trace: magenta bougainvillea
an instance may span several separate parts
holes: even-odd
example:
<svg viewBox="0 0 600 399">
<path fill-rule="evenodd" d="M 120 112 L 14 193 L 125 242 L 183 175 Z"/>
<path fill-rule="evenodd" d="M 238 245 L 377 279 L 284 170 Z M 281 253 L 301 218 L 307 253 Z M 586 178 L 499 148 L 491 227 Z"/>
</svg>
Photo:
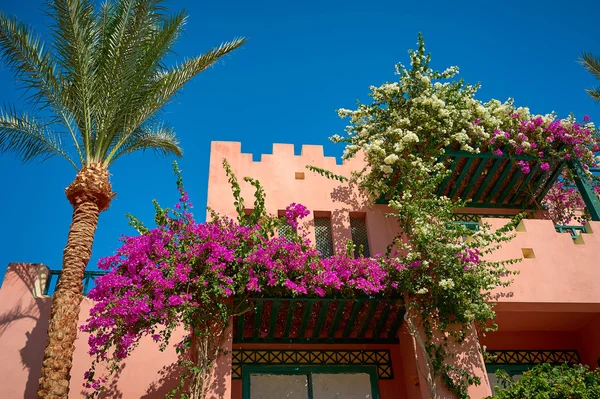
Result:
<svg viewBox="0 0 600 399">
<path fill-rule="evenodd" d="M 90 396 L 98 395 L 107 380 L 95 367 L 99 364 L 108 365 L 109 373 L 117 370 L 121 361 L 130 355 L 142 337 L 149 336 L 164 350 L 169 343 L 172 333 L 180 325 L 190 334 L 176 345 L 183 370 L 182 381 L 193 381 L 208 369 L 197 366 L 204 359 L 215 359 L 206 350 L 196 357 L 188 355 L 199 351 L 198 341 L 209 337 L 215 326 L 223 330 L 231 316 L 251 309 L 251 302 L 244 299 L 259 296 L 345 297 L 374 296 L 403 299 L 411 297 L 420 310 L 452 314 L 453 320 L 471 322 L 477 315 L 463 306 L 482 296 L 481 289 L 502 285 L 501 279 L 507 272 L 504 263 L 485 261 L 478 247 L 485 248 L 495 241 L 505 241 L 504 232 L 479 231 L 468 243 L 462 237 L 473 233 L 459 225 L 447 231 L 452 246 L 440 245 L 433 258 L 417 257 L 399 247 L 384 254 L 377 254 L 372 257 L 354 256 L 354 245 L 350 242 L 337 250 L 335 255 L 324 259 L 310 241 L 302 219 L 311 214 L 305 206 L 294 203 L 287 207 L 283 218 L 272 217 L 264 211 L 264 192 L 259 182 L 247 178 L 256 189 L 254 212 L 249 215 L 245 214 L 240 188 L 228 164 L 224 162 L 225 170 L 229 175 L 238 215 L 236 220 L 212 212 L 209 222 L 197 223 L 191 211 L 191 205 L 177 169 L 180 198 L 173 210 L 163 209 L 156 204 L 155 228 L 148 229 L 133 217 L 131 223 L 142 234 L 123 238 L 123 244 L 114 255 L 101 259 L 98 266 L 109 273 L 98 278 L 88 297 L 96 301 L 82 330 L 89 333 L 89 351 L 94 363 L 85 376 L 85 387 L 91 390 Z M 289 224 L 293 233 L 284 237 L 276 234 L 281 223 Z M 191 390 L 183 383 L 179 388 Z M 438 303 L 446 304 L 441 310 Z M 459 285 L 463 291 L 454 290 Z"/>
<path fill-rule="evenodd" d="M 182 323 L 189 327 L 206 326 L 215 320 L 226 321 L 233 311 L 225 305 L 227 297 L 239 298 L 263 294 L 288 296 L 363 295 L 383 294 L 386 290 L 398 288 L 398 284 L 389 285 L 391 275 L 401 271 L 406 267 L 397 262 L 386 263 L 381 255 L 370 258 L 346 256 L 353 251 L 343 248 L 330 258 L 325 258 L 314 248 L 300 222 L 311 213 L 302 204 L 291 204 L 286 208 L 284 220 L 266 215 L 242 215 L 236 220 L 214 214 L 212 220 L 204 223 L 196 222 L 190 210 L 191 204 L 179 177 L 178 184 L 181 198 L 172 211 L 164 210 L 158 206 L 155 219 L 157 227 L 148 230 L 133 218 L 133 224 L 143 234 L 122 239 L 123 244 L 114 255 L 99 260 L 99 268 L 110 272 L 96 279 L 96 285 L 88 295 L 95 301 L 86 324 L 80 328 L 89 333 L 89 354 L 95 358 L 93 368 L 85 374 L 85 386 L 94 390 L 92 396 L 100 390 L 105 379 L 95 373 L 96 362 L 108 362 L 114 370 L 131 352 L 143 336 L 150 336 L 164 348 L 167 344 L 174 328 Z M 277 223 L 285 223 L 293 228 L 293 236 L 283 237 L 275 235 Z"/>
</svg>

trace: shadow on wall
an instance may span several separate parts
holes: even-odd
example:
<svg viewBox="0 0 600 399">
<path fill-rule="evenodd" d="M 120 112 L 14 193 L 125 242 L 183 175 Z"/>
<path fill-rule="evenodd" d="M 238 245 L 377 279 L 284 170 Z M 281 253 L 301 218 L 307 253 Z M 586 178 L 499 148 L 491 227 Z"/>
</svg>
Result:
<svg viewBox="0 0 600 399">
<path fill-rule="evenodd" d="M 468 370 L 481 378 L 481 384 L 477 386 L 471 386 L 470 391 L 474 389 L 478 391 L 478 393 L 470 392 L 471 397 L 475 397 L 474 394 L 481 394 L 480 390 L 489 385 L 485 368 L 483 357 L 475 330 L 472 328 L 467 333 L 465 340 L 461 342 L 457 342 L 456 340 L 450 339 L 448 343 L 448 352 L 454 355 L 448 360 L 459 369 Z M 459 376 L 457 375 L 453 377 L 459 378 Z"/>
<path fill-rule="evenodd" d="M 145 394 L 139 399 L 154 399 L 163 398 L 170 392 L 177 387 L 182 370 L 175 362 L 167 366 L 164 366 L 158 374 L 158 381 L 152 383 L 147 389 Z M 206 399 L 220 399 L 224 398 L 227 391 L 227 387 L 226 383 L 232 366 L 228 365 L 227 367 L 215 367 L 215 373 Z M 108 398 L 119 398 L 115 397 L 105 397 Z M 179 397 L 179 394 L 174 397 Z"/>
<path fill-rule="evenodd" d="M 110 383 L 105 391 L 101 392 L 98 397 L 100 399 L 123 399 L 123 393 L 119 390 L 117 386 L 120 378 L 123 371 L 126 367 L 126 364 L 122 364 L 120 368 L 117 370 L 112 378 Z M 86 390 L 82 390 L 81 394 L 83 398 L 87 394 Z"/>
<path fill-rule="evenodd" d="M 181 373 L 181 368 L 175 363 L 163 367 L 158 374 L 158 381 L 152 382 L 145 393 L 140 399 L 151 399 L 164 398 L 166 394 L 175 388 L 179 382 L 179 377 Z"/>
<path fill-rule="evenodd" d="M 349 212 L 361 212 L 368 208 L 370 204 L 368 196 L 359 190 L 356 184 L 347 183 L 343 183 L 332 190 L 331 197 L 334 203 L 340 203 L 340 207 L 331 211 L 331 218 L 333 237 L 333 242 L 339 245 L 344 243 L 352 239 L 349 223 Z"/>
<path fill-rule="evenodd" d="M 22 330 L 18 328 L 10 330 L 13 325 L 26 321 L 27 331 L 25 331 L 26 340 L 24 345 L 19 351 L 23 368 L 29 370 L 24 393 L 24 399 L 36 398 L 46 340 L 51 302 L 50 298 L 34 298 L 34 288 L 37 281 L 37 271 L 43 265 L 21 264 L 9 264 L 3 284 L 11 284 L 16 287 L 19 285 L 26 288 L 26 292 L 7 289 L 0 293 L 0 300 L 5 303 L 15 303 L 14 307 L 0 314 L 0 341 L 9 342 L 21 342 Z M 21 336 L 11 336 L 11 331 L 14 331 Z M 2 298 L 7 294 L 13 296 L 12 298 Z M 19 298 L 13 297 L 18 294 Z"/>
</svg>

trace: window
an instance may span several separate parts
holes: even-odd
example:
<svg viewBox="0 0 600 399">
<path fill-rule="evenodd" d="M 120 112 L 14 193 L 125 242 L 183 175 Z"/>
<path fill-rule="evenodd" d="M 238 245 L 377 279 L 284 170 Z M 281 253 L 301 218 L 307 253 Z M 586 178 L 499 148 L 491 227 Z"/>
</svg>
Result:
<svg viewBox="0 0 600 399">
<path fill-rule="evenodd" d="M 285 217 L 279 217 L 279 218 L 282 223 L 281 224 L 278 228 L 277 234 L 281 237 L 285 237 L 289 242 L 293 241 L 293 237 L 296 232 L 291 225 L 290 225 L 286 222 Z"/>
<path fill-rule="evenodd" d="M 496 377 L 495 373 L 498 369 L 502 369 L 506 371 L 514 382 L 518 381 L 521 377 L 523 372 L 534 366 L 532 365 L 518 364 L 510 365 L 504 364 L 502 365 L 486 365 L 486 370 L 488 377 L 491 389 L 492 389 L 492 394 L 494 394 L 494 388 L 500 385 Z"/>
<path fill-rule="evenodd" d="M 364 216 L 350 216 L 350 221 L 352 240 L 355 245 L 354 256 L 358 257 L 361 255 L 365 257 L 370 257 L 370 252 L 369 247 L 367 230 L 366 225 L 366 221 Z"/>
<path fill-rule="evenodd" d="M 243 399 L 333 399 L 339 398 L 350 399 L 379 399 L 377 376 L 375 367 L 369 366 L 245 366 L 243 373 L 243 386 L 242 395 Z"/>
<path fill-rule="evenodd" d="M 332 236 L 331 217 L 314 217 L 316 247 L 324 258 L 333 256 L 333 241 Z"/>
</svg>

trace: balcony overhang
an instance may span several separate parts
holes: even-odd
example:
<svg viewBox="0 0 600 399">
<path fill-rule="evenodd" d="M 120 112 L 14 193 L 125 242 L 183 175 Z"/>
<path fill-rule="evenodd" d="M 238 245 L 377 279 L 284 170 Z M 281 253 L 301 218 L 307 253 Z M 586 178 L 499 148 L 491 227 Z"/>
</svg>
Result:
<svg viewBox="0 0 600 399">
<path fill-rule="evenodd" d="M 233 318 L 233 343 L 279 343 L 286 344 L 301 343 L 356 344 L 399 343 L 398 333 L 404 318 L 404 308 L 399 301 L 377 298 L 368 297 L 353 299 L 317 298 L 249 298 L 247 305 L 250 310 Z"/>
<path fill-rule="evenodd" d="M 566 161 L 562 160 L 537 158 L 529 156 L 509 155 L 498 155 L 488 152 L 484 152 L 477 154 L 456 150 L 446 150 L 448 167 L 452 173 L 439 185 L 438 194 L 446 196 L 455 201 L 459 199 L 469 201 L 470 207 L 525 209 L 529 210 L 540 209 L 540 205 L 549 190 L 566 166 Z M 531 171 L 526 174 L 517 163 L 519 161 L 527 161 Z M 542 163 L 546 163 L 550 166 L 547 171 L 541 168 Z"/>
<path fill-rule="evenodd" d="M 479 153 L 472 153 L 460 150 L 455 145 L 445 150 L 445 160 L 447 167 L 451 172 L 438 187 L 437 194 L 445 196 L 455 201 L 461 200 L 467 201 L 469 207 L 482 208 L 499 208 L 525 210 L 540 210 L 542 201 L 552 186 L 557 181 L 565 167 L 571 170 L 578 189 L 593 220 L 600 221 L 600 199 L 594 190 L 587 173 L 579 160 L 568 160 L 553 158 L 541 158 L 525 155 L 507 154 L 507 148 L 502 149 L 503 155 L 498 155 L 485 149 Z M 525 161 L 529 164 L 529 172 L 525 173 L 518 162 Z M 389 200 L 383 196 L 375 201 L 379 204 L 387 204 Z M 541 169 L 544 163 L 548 164 L 547 170 Z M 562 145 L 558 145 L 556 149 L 560 151 Z"/>
</svg>

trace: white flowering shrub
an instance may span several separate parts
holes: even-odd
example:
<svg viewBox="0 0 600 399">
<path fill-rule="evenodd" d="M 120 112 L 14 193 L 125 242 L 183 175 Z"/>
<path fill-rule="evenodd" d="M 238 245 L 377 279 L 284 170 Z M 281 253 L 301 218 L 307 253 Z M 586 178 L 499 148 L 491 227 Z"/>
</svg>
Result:
<svg viewBox="0 0 600 399">
<path fill-rule="evenodd" d="M 343 158 L 349 158 L 362 151 L 368 163 L 364 170 L 355 172 L 352 179 L 374 198 L 385 198 L 391 209 L 389 216 L 398 220 L 401 233 L 389 246 L 386 256 L 391 266 L 396 265 L 392 295 L 401 296 L 407 308 L 405 322 L 423 358 L 425 376 L 433 398 L 437 397 L 436 381 L 440 379 L 461 398 L 468 398 L 468 386 L 481 383 L 469 370 L 468 365 L 458 366 L 448 348 L 448 341 L 442 338 L 451 336 L 460 343 L 474 326 L 483 332 L 496 327 L 491 322 L 495 316 L 491 303 L 491 290 L 509 285 L 512 272 L 506 267 L 519 260 L 489 261 L 488 255 L 512 237 L 510 232 L 521 219 L 516 218 L 500 230 L 491 231 L 487 225 L 475 232 L 452 222 L 455 209 L 466 205 L 463 201 L 437 195 L 438 186 L 451 173 L 447 169 L 445 153 L 449 147 L 473 153 L 493 152 L 497 155 L 528 155 L 540 159 L 540 170 L 547 171 L 550 167 L 546 159 L 580 159 L 586 166 L 595 165 L 594 153 L 598 133 L 587 119 L 584 124 L 577 123 L 573 118 L 557 119 L 555 115 L 532 115 L 528 109 L 515 107 L 512 100 L 502 102 L 495 100 L 484 103 L 474 98 L 478 87 L 457 79 L 458 67 L 451 67 L 441 72 L 429 68 L 430 55 L 425 53 L 423 38 L 419 36 L 418 49 L 410 52 L 410 69 L 398 63 L 396 70 L 398 81 L 371 88 L 372 104 L 359 104 L 356 110 L 340 109 L 337 114 L 351 120 L 344 136 L 334 135 L 332 141 L 346 144 Z M 531 162 L 522 160 L 517 163 L 524 175 L 530 173 Z"/>
<path fill-rule="evenodd" d="M 429 67 L 430 55 L 425 53 L 423 41 L 420 36 L 417 51 L 410 51 L 410 68 L 396 64 L 398 81 L 371 88 L 372 104 L 359 104 L 356 110 L 338 109 L 339 116 L 351 119 L 344 136 L 334 135 L 331 140 L 347 144 L 343 156 L 348 159 L 362 149 L 369 167 L 359 174 L 361 183 L 375 198 L 383 195 L 392 196 L 403 187 L 398 183 L 422 177 L 422 173 L 441 173 L 447 167 L 443 164 L 445 150 L 451 146 L 471 153 L 492 152 L 497 155 L 522 155 L 540 159 L 540 170 L 549 171 L 550 165 L 546 160 L 579 160 L 587 170 L 598 165 L 595 152 L 600 151 L 598 131 L 586 115 L 581 124 L 571 116 L 564 119 L 557 118 L 555 114 L 535 115 L 526 107 L 516 107 L 511 99 L 505 102 L 494 100 L 484 103 L 474 98 L 479 85 L 470 85 L 456 78 L 458 67 L 451 67 L 442 72 L 434 71 Z M 562 183 L 553 188 L 553 195 L 545 199 L 543 205 L 548 208 L 562 211 L 549 213 L 557 224 L 567 224 L 577 212 L 574 207 L 582 205 L 581 201 L 565 200 L 572 197 L 562 192 L 572 185 L 572 176 L 566 170 Z M 531 172 L 532 161 L 514 160 L 525 176 Z M 600 187 L 597 181 L 589 174 L 598 192 Z"/>
</svg>

